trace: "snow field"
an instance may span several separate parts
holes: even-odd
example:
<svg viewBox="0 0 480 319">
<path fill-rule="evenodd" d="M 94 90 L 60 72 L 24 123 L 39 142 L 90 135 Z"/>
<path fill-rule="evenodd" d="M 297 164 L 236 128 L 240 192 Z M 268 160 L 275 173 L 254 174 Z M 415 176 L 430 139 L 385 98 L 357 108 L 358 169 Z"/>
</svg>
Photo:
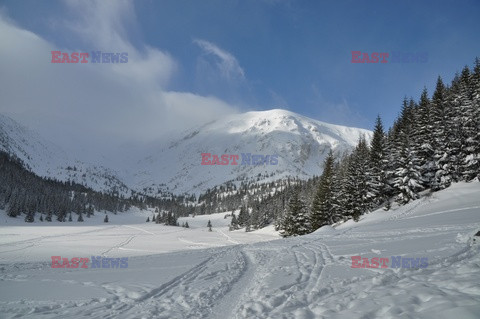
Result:
<svg viewBox="0 0 480 319">
<path fill-rule="evenodd" d="M 132 213 L 123 224 L 56 227 L 14 226 L 0 226 L 0 317 L 50 318 L 63 317 L 78 318 L 87 316 L 93 318 L 478 318 L 480 311 L 480 245 L 472 243 L 472 237 L 480 228 L 480 183 L 459 183 L 446 190 L 387 212 L 380 210 L 366 215 L 357 223 L 350 221 L 334 227 L 325 227 L 310 235 L 286 239 L 270 240 L 278 237 L 271 229 L 249 233 L 242 231 L 229 232 L 224 214 L 186 218 L 192 228 L 188 229 L 127 221 L 137 215 L 145 219 L 141 212 Z M 129 256 L 129 269 L 51 269 L 49 257 L 53 255 L 71 254 L 71 250 L 84 253 L 89 250 L 86 256 L 98 254 L 110 257 Z M 351 258 L 354 254 L 364 257 L 427 257 L 429 265 L 425 269 L 383 268 L 351 269 Z M 213 231 L 209 232 L 205 224 L 211 219 Z"/>
</svg>

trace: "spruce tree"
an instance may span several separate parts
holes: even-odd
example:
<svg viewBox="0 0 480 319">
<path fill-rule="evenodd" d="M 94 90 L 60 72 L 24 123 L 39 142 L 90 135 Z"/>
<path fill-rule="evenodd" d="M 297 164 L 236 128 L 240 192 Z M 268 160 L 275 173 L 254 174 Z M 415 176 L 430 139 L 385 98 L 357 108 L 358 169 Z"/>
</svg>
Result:
<svg viewBox="0 0 480 319">
<path fill-rule="evenodd" d="M 283 229 L 282 236 L 287 237 L 292 236 L 303 235 L 309 233 L 310 229 L 309 219 L 306 210 L 306 206 L 302 200 L 299 195 L 299 190 L 295 189 L 289 202 L 288 209 L 285 215 L 283 225 Z"/>
<path fill-rule="evenodd" d="M 34 222 L 34 213 L 28 213 L 25 217 L 25 222 L 32 223 Z"/>
<path fill-rule="evenodd" d="M 385 160 L 386 156 L 386 139 L 385 134 L 380 116 L 377 116 L 370 149 L 370 158 L 367 175 L 368 175 L 368 186 L 369 192 L 367 196 L 371 208 L 377 207 L 385 201 L 387 197 L 388 189 Z"/>
<path fill-rule="evenodd" d="M 418 192 L 424 189 L 421 183 L 422 178 L 421 178 L 419 162 L 415 152 L 411 146 L 409 140 L 407 139 L 404 146 L 401 149 L 399 155 L 399 160 L 400 166 L 396 172 L 396 177 L 394 186 L 400 193 L 397 198 L 397 201 L 401 204 L 407 203 L 411 200 L 418 198 Z"/>
<path fill-rule="evenodd" d="M 232 217 L 230 225 L 229 230 L 237 230 L 239 228 L 238 225 L 237 219 L 235 214 L 233 213 L 232 212 Z"/>
<path fill-rule="evenodd" d="M 469 81 L 462 81 L 461 91 L 462 107 L 463 107 L 462 112 L 463 116 L 462 121 L 465 137 L 465 156 L 462 165 L 462 176 L 463 180 L 470 181 L 476 177 L 480 178 L 480 60 L 477 56 L 475 60 L 475 65 Z"/>
<path fill-rule="evenodd" d="M 392 144 L 392 152 L 395 169 L 393 177 L 393 186 L 397 195 L 397 201 L 403 205 L 412 199 L 417 199 L 417 192 L 423 189 L 420 165 L 422 165 L 415 147 L 415 126 L 416 112 L 418 108 L 412 99 L 408 102 L 405 98 L 403 105 L 401 114 L 395 128 L 394 142 Z"/>
<path fill-rule="evenodd" d="M 451 181 L 446 164 L 448 156 L 447 151 L 447 147 L 448 141 L 446 128 L 448 124 L 448 121 L 446 109 L 446 89 L 440 76 L 438 77 L 435 91 L 432 98 L 432 109 L 433 131 L 431 132 L 434 144 L 433 146 L 434 150 L 435 168 L 435 176 L 432 182 L 432 189 L 437 190 L 444 189 L 450 185 Z"/>
<path fill-rule="evenodd" d="M 258 205 L 254 205 L 254 208 L 253 208 L 249 218 L 249 226 L 250 224 L 251 228 L 256 229 L 260 228 L 263 226 L 263 222 L 261 213 L 259 209 Z"/>
<path fill-rule="evenodd" d="M 365 213 L 369 207 L 370 198 L 371 198 L 369 189 L 368 176 L 369 150 L 365 138 L 361 137 L 358 144 L 348 161 L 345 178 L 343 182 L 343 193 L 345 197 L 343 205 L 345 205 L 344 210 L 345 217 L 352 218 L 356 221 L 358 221 L 361 214 Z"/>
<path fill-rule="evenodd" d="M 331 149 L 324 162 L 323 172 L 321 176 L 316 194 L 313 203 L 310 218 L 311 230 L 314 231 L 325 225 L 333 224 L 337 219 L 335 212 L 334 196 L 333 189 L 333 179 L 335 159 Z"/>
<path fill-rule="evenodd" d="M 469 83 L 470 79 L 470 70 L 466 66 L 459 77 L 457 74 L 450 88 L 446 91 L 445 102 L 445 110 L 447 121 L 445 129 L 446 135 L 446 139 L 445 152 L 446 156 L 441 162 L 447 174 L 452 182 L 458 182 L 461 176 L 462 170 L 462 162 L 465 158 L 464 148 L 465 144 L 464 120 L 468 117 L 466 108 L 468 108 L 470 101 L 470 87 Z M 462 98 L 462 91 L 465 91 L 465 99 Z"/>
<path fill-rule="evenodd" d="M 240 209 L 240 210 L 237 221 L 238 221 L 238 226 L 241 227 L 245 227 L 247 223 L 249 220 L 249 214 L 247 209 L 243 204 Z"/>
<path fill-rule="evenodd" d="M 434 142 L 432 138 L 433 124 L 432 118 L 431 103 L 430 99 L 428 97 L 428 92 L 425 87 L 421 95 L 419 105 L 417 110 L 415 113 L 415 121 L 412 128 L 413 132 L 412 137 L 413 144 L 412 147 L 418 157 L 418 164 L 420 168 L 420 172 L 423 186 L 430 188 L 434 180 L 436 168 L 434 154 Z"/>
</svg>

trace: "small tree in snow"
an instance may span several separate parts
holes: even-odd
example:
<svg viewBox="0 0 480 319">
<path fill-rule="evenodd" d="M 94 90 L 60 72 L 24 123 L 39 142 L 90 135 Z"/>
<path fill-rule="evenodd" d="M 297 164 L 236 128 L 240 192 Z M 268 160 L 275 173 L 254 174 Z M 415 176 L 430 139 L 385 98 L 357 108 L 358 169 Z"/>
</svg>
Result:
<svg viewBox="0 0 480 319">
<path fill-rule="evenodd" d="M 288 208 L 285 214 L 283 222 L 283 227 L 282 236 L 286 237 L 299 235 L 303 235 L 308 233 L 310 229 L 309 219 L 306 210 L 306 206 L 298 194 L 298 190 L 294 190 L 292 197 L 289 202 Z"/>
</svg>

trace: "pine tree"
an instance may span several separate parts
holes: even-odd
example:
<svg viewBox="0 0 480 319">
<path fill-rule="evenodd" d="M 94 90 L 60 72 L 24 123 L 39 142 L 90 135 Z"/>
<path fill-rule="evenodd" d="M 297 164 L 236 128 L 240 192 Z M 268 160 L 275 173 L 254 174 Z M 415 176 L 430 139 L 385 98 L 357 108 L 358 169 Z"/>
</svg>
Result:
<svg viewBox="0 0 480 319">
<path fill-rule="evenodd" d="M 229 229 L 230 231 L 239 229 L 239 228 L 236 216 L 233 212 L 232 214 L 232 217 Z"/>
<path fill-rule="evenodd" d="M 448 157 L 447 150 L 448 140 L 446 126 L 447 128 L 448 122 L 446 107 L 446 89 L 440 76 L 438 77 L 435 91 L 432 98 L 432 109 L 433 131 L 431 132 L 433 139 L 434 157 L 436 166 L 435 169 L 435 176 L 432 182 L 432 189 L 437 190 L 444 189 L 450 185 L 451 181 L 446 164 Z"/>
<path fill-rule="evenodd" d="M 346 173 L 344 180 L 342 182 L 342 191 L 345 197 L 343 203 L 345 217 L 352 218 L 356 221 L 358 221 L 361 214 L 365 213 L 369 207 L 370 194 L 368 180 L 368 165 L 370 156 L 368 147 L 365 138 L 361 137 L 357 146 L 347 162 Z"/>
<path fill-rule="evenodd" d="M 386 139 L 385 134 L 380 116 L 377 116 L 370 149 L 370 160 L 367 173 L 368 177 L 368 186 L 369 192 L 367 196 L 371 208 L 377 207 L 383 203 L 387 199 L 388 187 L 386 172 L 385 157 L 386 159 Z"/>
<path fill-rule="evenodd" d="M 172 216 L 171 211 L 168 211 L 166 215 L 165 221 L 165 225 L 167 226 L 171 226 L 172 224 Z"/>
<path fill-rule="evenodd" d="M 148 216 L 146 222 L 150 222 L 150 218 Z"/>
<path fill-rule="evenodd" d="M 246 207 L 242 205 L 240 209 L 240 210 L 237 221 L 238 221 L 238 226 L 241 227 L 245 227 L 250 218 L 249 213 Z"/>
<path fill-rule="evenodd" d="M 431 102 L 428 97 L 428 92 L 425 87 L 420 98 L 419 106 L 414 115 L 415 121 L 412 128 L 413 132 L 412 137 L 413 144 L 412 147 L 418 157 L 418 164 L 420 168 L 420 172 L 423 186 L 430 188 L 434 180 L 436 168 L 434 154 L 434 142 L 432 138 L 433 124 L 432 118 Z"/>
<path fill-rule="evenodd" d="M 418 197 L 417 193 L 424 189 L 421 183 L 422 178 L 421 178 L 419 162 L 414 151 L 407 140 L 401 150 L 399 156 L 400 167 L 396 170 L 395 188 L 399 190 L 400 194 L 398 196 L 397 200 L 400 204 L 404 204 Z"/>
<path fill-rule="evenodd" d="M 108 215 L 105 215 L 104 222 L 104 223 L 108 223 L 109 221 Z"/>
<path fill-rule="evenodd" d="M 189 228 L 189 226 L 188 222 L 189 221 L 185 222 L 185 228 Z"/>
<path fill-rule="evenodd" d="M 469 82 L 462 81 L 462 85 L 461 98 L 463 107 L 462 111 L 463 115 L 461 121 L 463 125 L 465 137 L 465 157 L 462 164 L 462 176 L 465 181 L 470 181 L 476 177 L 480 178 L 480 60 L 477 56 L 475 60 L 475 65 Z"/>
<path fill-rule="evenodd" d="M 87 218 L 90 218 L 92 214 L 93 216 L 94 214 L 94 209 L 93 205 L 89 205 L 87 212 Z"/>
<path fill-rule="evenodd" d="M 80 212 L 78 217 L 77 222 L 83 222 L 84 221 L 83 216 L 84 215 Z"/>
<path fill-rule="evenodd" d="M 22 196 L 15 188 L 12 193 L 9 201 L 9 205 L 7 211 L 7 216 L 11 217 L 15 217 L 20 215 L 21 214 L 20 210 L 21 208 L 21 196 Z"/>
<path fill-rule="evenodd" d="M 415 115 L 418 108 L 413 100 L 408 101 L 405 99 L 403 103 L 402 112 L 395 128 L 394 142 L 392 145 L 392 154 L 394 157 L 395 169 L 393 177 L 393 186 L 397 195 L 397 201 L 403 205 L 413 199 L 417 199 L 417 193 L 423 189 L 423 180 L 421 176 L 421 162 L 414 147 L 416 131 Z"/>
<path fill-rule="evenodd" d="M 470 102 L 470 69 L 466 66 L 459 77 L 457 74 L 450 88 L 446 91 L 445 102 L 445 110 L 447 121 L 445 129 L 446 135 L 446 156 L 442 163 L 449 177 L 452 182 L 459 182 L 462 172 L 462 163 L 466 157 L 464 148 L 466 144 L 466 140 L 464 122 L 466 119 Z"/>
<path fill-rule="evenodd" d="M 306 206 L 299 196 L 299 190 L 295 189 L 289 202 L 288 209 L 285 215 L 283 225 L 283 229 L 282 236 L 286 237 L 306 234 L 310 231 L 311 225 L 310 227 L 309 221 L 306 210 Z"/>
<path fill-rule="evenodd" d="M 250 232 L 251 230 L 250 219 L 247 219 L 246 223 L 245 224 L 245 232 Z"/>
<path fill-rule="evenodd" d="M 249 222 L 248 224 L 254 229 L 258 229 L 264 226 L 263 225 L 262 215 L 257 204 L 257 205 L 254 206 L 250 215 Z"/>
<path fill-rule="evenodd" d="M 335 211 L 334 195 L 333 190 L 333 179 L 335 158 L 331 149 L 324 162 L 323 172 L 320 178 L 318 189 L 313 202 L 310 218 L 311 230 L 314 231 L 323 226 L 326 225 L 332 224 L 337 221 L 338 217 Z"/>
<path fill-rule="evenodd" d="M 32 223 L 34 222 L 34 213 L 28 213 L 25 217 L 25 222 Z"/>
</svg>

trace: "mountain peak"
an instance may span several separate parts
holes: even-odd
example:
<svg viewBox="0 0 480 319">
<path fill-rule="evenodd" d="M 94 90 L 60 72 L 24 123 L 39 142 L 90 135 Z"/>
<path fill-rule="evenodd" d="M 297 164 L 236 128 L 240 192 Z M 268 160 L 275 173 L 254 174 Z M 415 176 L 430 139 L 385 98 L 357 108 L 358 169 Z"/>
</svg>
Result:
<svg viewBox="0 0 480 319">
<path fill-rule="evenodd" d="M 237 114 L 232 114 L 187 131 L 179 138 L 175 138 L 168 142 L 168 147 L 159 147 L 138 163 L 139 167 L 129 179 L 136 185 L 147 186 L 155 190 L 155 184 L 164 183 L 170 186 L 170 191 L 177 193 L 188 192 L 199 193 L 228 181 L 243 181 L 252 180 L 265 182 L 290 176 L 305 178 L 321 174 L 324 159 L 330 150 L 337 154 L 351 150 L 357 143 L 361 135 L 370 138 L 371 132 L 367 130 L 324 123 L 284 109 L 273 109 L 264 111 L 253 111 Z M 243 153 L 263 155 L 279 155 L 278 165 L 273 166 L 269 165 L 252 166 L 244 165 L 201 165 L 201 153 L 208 153 L 220 156 L 224 154 L 239 156 Z"/>
<path fill-rule="evenodd" d="M 267 182 L 288 177 L 297 177 L 305 179 L 322 173 L 324 159 L 330 150 L 337 154 L 341 154 L 354 148 L 362 134 L 369 139 L 372 133 L 367 130 L 324 123 L 284 109 L 273 109 L 264 111 L 253 111 L 237 114 L 232 114 L 187 131 L 180 136 L 172 137 L 145 152 L 139 152 L 134 155 L 142 159 L 129 164 L 125 167 L 121 177 L 114 170 L 97 165 L 88 164 L 74 159 L 60 148 L 40 137 L 37 133 L 22 126 L 6 116 L 0 115 L 0 149 L 19 158 L 37 175 L 64 181 L 71 180 L 101 191 L 119 191 L 127 196 L 133 190 L 156 196 L 164 192 L 200 194 L 210 188 L 232 181 L 239 184 L 243 182 Z M 276 165 L 241 165 L 242 153 L 265 156 L 275 155 L 279 159 Z M 224 154 L 238 156 L 240 163 L 224 165 L 202 165 L 202 152 L 220 157 Z"/>
</svg>

